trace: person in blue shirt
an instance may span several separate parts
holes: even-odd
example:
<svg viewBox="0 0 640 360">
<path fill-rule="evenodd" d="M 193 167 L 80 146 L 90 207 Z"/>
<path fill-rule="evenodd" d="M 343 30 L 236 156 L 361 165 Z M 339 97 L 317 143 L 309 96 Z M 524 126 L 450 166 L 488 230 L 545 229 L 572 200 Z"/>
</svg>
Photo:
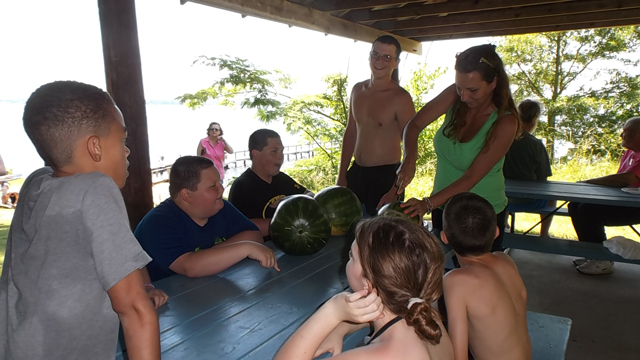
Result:
<svg viewBox="0 0 640 360">
<path fill-rule="evenodd" d="M 184 156 L 175 161 L 171 168 L 169 191 L 170 197 L 148 213 L 138 225 L 134 233 L 142 247 L 153 259 L 147 266 L 152 282 L 176 274 L 180 274 L 190 277 L 199 277 L 213 275 L 233 265 L 247 257 L 259 261 L 263 267 L 279 269 L 273 251 L 264 245 L 262 237 L 256 226 L 230 203 L 222 199 L 224 189 L 220 182 L 219 173 L 210 159 L 198 156 Z"/>
</svg>

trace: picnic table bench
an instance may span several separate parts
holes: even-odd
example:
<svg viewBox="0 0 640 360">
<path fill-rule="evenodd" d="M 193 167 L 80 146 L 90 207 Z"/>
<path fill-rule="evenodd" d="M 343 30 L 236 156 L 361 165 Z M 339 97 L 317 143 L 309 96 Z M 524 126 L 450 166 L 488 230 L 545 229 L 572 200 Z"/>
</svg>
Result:
<svg viewBox="0 0 640 360">
<path fill-rule="evenodd" d="M 312 256 L 289 256 L 275 250 L 281 272 L 263 268 L 254 260 L 245 260 L 216 275 L 193 279 L 178 275 L 163 279 L 155 283 L 156 287 L 167 292 L 170 298 L 167 304 L 158 309 L 162 358 L 166 360 L 177 359 L 263 360 L 271 359 L 286 340 L 322 303 L 334 295 L 348 289 L 348 284 L 345 272 L 351 241 L 345 237 L 332 237 L 324 249 Z M 542 314 L 528 313 L 529 327 L 534 348 L 534 359 L 547 360 L 563 359 L 571 320 Z M 344 350 L 351 349 L 361 342 L 368 329 L 364 329 L 345 338 Z M 118 351 L 116 359 L 126 359 L 126 352 Z M 266 244 L 273 249 L 272 243 Z"/>
</svg>

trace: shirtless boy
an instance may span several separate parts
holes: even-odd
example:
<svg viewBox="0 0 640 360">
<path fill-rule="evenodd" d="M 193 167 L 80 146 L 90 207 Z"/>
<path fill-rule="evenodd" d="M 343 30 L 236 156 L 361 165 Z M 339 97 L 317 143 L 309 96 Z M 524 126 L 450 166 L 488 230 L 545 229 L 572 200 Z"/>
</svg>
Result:
<svg viewBox="0 0 640 360">
<path fill-rule="evenodd" d="M 450 244 L 455 251 L 461 267 L 446 274 L 444 278 L 444 294 L 448 318 L 449 332 L 453 345 L 456 360 L 467 359 L 470 352 L 475 360 L 531 360 L 532 354 L 526 319 L 526 289 L 515 264 L 509 256 L 501 252 L 490 253 L 491 246 L 499 231 L 496 225 L 496 214 L 488 201 L 476 194 L 467 192 L 456 195 L 447 204 L 443 217 L 443 229 L 441 236 L 443 242 Z"/>
<path fill-rule="evenodd" d="M 382 36 L 374 41 L 369 59 L 371 78 L 355 85 L 352 90 L 348 122 L 343 139 L 342 152 L 337 185 L 345 186 L 354 191 L 370 215 L 374 215 L 378 208 L 397 199 L 396 172 L 401 160 L 401 140 L 404 127 L 416 113 L 410 94 L 398 85 L 398 67 L 401 48 L 397 40 L 390 36 Z M 352 157 L 356 157 L 353 165 L 349 168 Z"/>
</svg>

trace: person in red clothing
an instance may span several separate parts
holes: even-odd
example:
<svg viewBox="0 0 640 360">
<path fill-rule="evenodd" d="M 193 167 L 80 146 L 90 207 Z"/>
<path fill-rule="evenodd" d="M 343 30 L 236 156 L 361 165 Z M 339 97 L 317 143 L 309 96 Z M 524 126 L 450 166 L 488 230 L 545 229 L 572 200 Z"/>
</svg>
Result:
<svg viewBox="0 0 640 360">
<path fill-rule="evenodd" d="M 640 224 L 640 208 L 579 203 L 572 202 L 567 206 L 579 241 L 601 243 L 606 240 L 605 226 L 619 226 Z M 621 134 L 622 146 L 627 149 L 623 155 L 617 173 L 597 178 L 586 180 L 586 183 L 617 187 L 640 187 L 640 117 L 635 117 L 626 121 Z M 613 262 L 584 259 L 577 259 L 573 261 L 579 272 L 590 275 L 607 274 L 613 272 Z"/>
</svg>

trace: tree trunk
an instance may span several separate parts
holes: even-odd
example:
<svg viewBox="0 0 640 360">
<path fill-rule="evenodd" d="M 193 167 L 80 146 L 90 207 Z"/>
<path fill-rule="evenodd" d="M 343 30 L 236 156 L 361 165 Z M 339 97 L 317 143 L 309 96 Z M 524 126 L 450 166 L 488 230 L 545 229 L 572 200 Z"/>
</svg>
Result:
<svg viewBox="0 0 640 360">
<path fill-rule="evenodd" d="M 547 126 L 548 124 L 546 143 L 547 151 L 549 155 L 552 165 L 555 159 L 555 154 L 554 150 L 555 146 L 556 130 L 555 128 L 556 124 L 556 115 L 553 111 L 549 111 L 547 115 Z"/>
</svg>

